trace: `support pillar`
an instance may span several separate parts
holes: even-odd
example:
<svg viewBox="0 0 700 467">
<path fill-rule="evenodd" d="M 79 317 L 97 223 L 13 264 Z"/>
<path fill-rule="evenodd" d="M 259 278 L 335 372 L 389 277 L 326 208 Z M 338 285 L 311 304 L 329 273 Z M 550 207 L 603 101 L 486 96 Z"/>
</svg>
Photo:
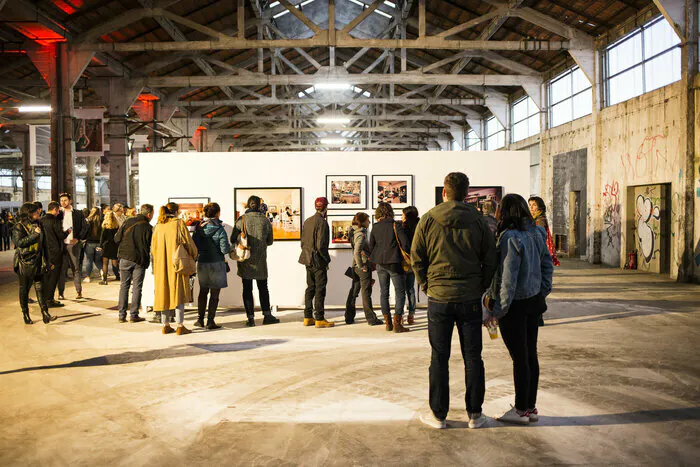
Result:
<svg viewBox="0 0 700 467">
<path fill-rule="evenodd" d="M 96 175 L 96 165 L 99 161 L 99 156 L 88 156 L 84 159 L 86 159 L 87 170 L 86 179 L 86 192 L 87 198 L 86 203 L 89 210 L 96 205 L 95 195 Z"/>
</svg>

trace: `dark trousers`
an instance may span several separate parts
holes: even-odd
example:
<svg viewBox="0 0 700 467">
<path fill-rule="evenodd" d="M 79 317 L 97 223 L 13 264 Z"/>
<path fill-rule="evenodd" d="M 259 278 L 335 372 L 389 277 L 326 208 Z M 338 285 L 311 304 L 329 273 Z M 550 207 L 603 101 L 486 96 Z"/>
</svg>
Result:
<svg viewBox="0 0 700 467">
<path fill-rule="evenodd" d="M 541 315 L 532 308 L 537 306 L 537 302 L 532 299 L 514 301 L 505 317 L 499 320 L 499 325 L 503 339 L 513 361 L 513 373 L 515 389 L 515 408 L 521 411 L 535 408 L 536 404 L 539 378 L 539 365 L 537 353 L 538 326 Z"/>
<path fill-rule="evenodd" d="M 3 235 L 2 238 L 2 247 L 3 251 L 5 251 L 10 250 L 11 242 L 11 236 L 9 235 Z"/>
<path fill-rule="evenodd" d="M 416 306 L 417 298 L 416 300 L 415 279 L 415 274 L 412 272 L 406 273 L 406 277 L 405 281 L 406 285 L 406 294 L 408 311 L 410 315 L 415 314 L 416 310 Z"/>
<path fill-rule="evenodd" d="M 200 291 L 198 297 L 198 317 L 200 321 L 204 321 L 205 314 L 208 310 L 207 321 L 209 323 L 214 322 L 215 317 L 218 306 L 221 289 L 219 288 L 208 288 L 200 286 Z M 208 301 L 208 308 L 207 305 L 207 299 Z"/>
<path fill-rule="evenodd" d="M 243 301 L 247 316 L 250 317 L 254 316 L 255 303 L 253 293 L 253 279 L 242 279 L 243 289 Z M 260 301 L 260 305 L 264 316 L 267 316 L 271 314 L 270 298 L 267 280 L 256 280 Z"/>
<path fill-rule="evenodd" d="M 43 288 L 45 299 L 48 303 L 55 299 L 55 293 L 60 276 L 62 272 L 62 259 L 59 259 L 54 265 L 54 269 L 50 270 L 45 274 L 43 276 L 44 281 Z"/>
<path fill-rule="evenodd" d="M 19 275 L 19 300 L 21 309 L 24 313 L 29 311 L 29 291 L 33 283 L 35 290 L 38 303 L 42 311 L 47 311 L 47 304 L 44 293 L 43 284 L 44 279 L 42 275 L 31 276 Z"/>
<path fill-rule="evenodd" d="M 125 319 L 127 314 L 129 290 L 133 283 L 133 287 L 130 314 L 131 319 L 138 317 L 142 296 L 142 289 L 146 271 L 146 268 L 129 260 L 121 259 L 119 265 L 121 278 L 119 298 L 119 319 Z"/>
<path fill-rule="evenodd" d="M 462 355 L 464 360 L 466 385 L 466 408 L 469 413 L 481 413 L 485 392 L 485 375 L 483 362 L 481 357 L 482 347 L 482 311 L 479 301 L 462 303 L 442 303 L 429 299 L 428 304 L 428 325 L 429 341 L 432 349 L 431 362 L 429 372 L 429 398 L 430 406 L 435 416 L 442 420 L 446 419 L 449 408 L 449 363 L 453 329 L 456 325 L 460 340 Z"/>
<path fill-rule="evenodd" d="M 69 267 L 72 271 L 73 275 L 73 280 L 75 287 L 77 293 L 82 293 L 82 284 L 81 280 L 82 272 L 82 266 L 79 261 L 80 255 L 82 248 L 81 242 L 79 242 L 74 245 L 66 245 L 63 256 L 63 262 L 60 277 L 59 275 L 58 287 L 59 295 L 63 296 L 65 291 L 65 284 L 67 276 L 67 271 Z"/>
<path fill-rule="evenodd" d="M 326 288 L 328 280 L 327 275 L 327 267 L 322 267 L 306 266 L 307 276 L 307 288 L 305 294 L 305 305 L 304 318 L 312 318 L 316 320 L 325 320 L 325 304 Z"/>
<path fill-rule="evenodd" d="M 390 265 L 377 265 L 377 274 L 380 286 L 380 304 L 383 315 L 391 316 L 389 300 L 390 291 L 389 290 L 390 283 L 393 283 L 395 294 L 395 314 L 398 316 L 403 316 L 406 297 L 406 275 L 399 264 L 392 264 Z"/>
<path fill-rule="evenodd" d="M 348 324 L 353 323 L 356 315 L 356 298 L 362 293 L 362 299 L 363 309 L 367 323 L 372 323 L 377 320 L 377 316 L 373 310 L 371 294 L 372 294 L 372 272 L 368 268 L 367 272 L 363 272 L 361 268 L 353 267 L 352 269 L 353 273 L 352 282 L 346 302 L 345 319 Z"/>
</svg>

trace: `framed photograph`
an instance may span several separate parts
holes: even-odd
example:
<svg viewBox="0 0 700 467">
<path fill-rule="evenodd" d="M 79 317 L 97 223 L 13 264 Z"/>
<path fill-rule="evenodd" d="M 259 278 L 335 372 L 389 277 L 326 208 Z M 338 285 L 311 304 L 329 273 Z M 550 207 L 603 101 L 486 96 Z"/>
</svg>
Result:
<svg viewBox="0 0 700 467">
<path fill-rule="evenodd" d="M 329 249 L 349 249 L 353 247 L 350 242 L 349 233 L 352 227 L 352 221 L 355 215 L 328 215 L 328 220 L 330 229 L 331 237 Z"/>
<path fill-rule="evenodd" d="M 201 197 L 187 198 L 181 197 L 183 198 L 169 198 L 167 202 L 172 202 L 178 204 L 180 209 L 180 218 L 184 220 L 188 227 L 202 221 L 204 217 L 203 210 L 204 206 L 210 202 L 210 197 Z"/>
<path fill-rule="evenodd" d="M 302 187 L 256 187 L 252 188 L 234 188 L 235 220 L 246 212 L 248 198 L 254 195 L 262 198 L 261 209 L 273 225 L 273 236 L 275 241 L 300 241 L 303 220 L 302 203 Z"/>
<path fill-rule="evenodd" d="M 386 202 L 392 205 L 394 209 L 402 209 L 413 204 L 414 195 L 413 190 L 413 175 L 373 175 L 372 178 L 373 201 L 372 208 L 376 209 L 379 202 Z"/>
<path fill-rule="evenodd" d="M 329 209 L 348 210 L 363 210 L 367 209 L 367 175 L 326 175 L 326 196 L 329 201 Z"/>
<path fill-rule="evenodd" d="M 102 156 L 104 149 L 103 115 L 105 110 L 102 108 L 79 108 L 74 110 L 75 121 L 73 131 L 73 139 L 75 142 L 75 149 L 76 155 L 83 156 Z"/>
<path fill-rule="evenodd" d="M 481 206 L 484 200 L 492 200 L 499 204 L 500 204 L 503 194 L 503 187 L 469 186 L 468 193 L 464 201 L 465 203 L 474 205 L 478 209 L 481 211 Z M 442 204 L 442 195 L 443 187 L 441 186 L 435 188 L 435 205 Z"/>
</svg>

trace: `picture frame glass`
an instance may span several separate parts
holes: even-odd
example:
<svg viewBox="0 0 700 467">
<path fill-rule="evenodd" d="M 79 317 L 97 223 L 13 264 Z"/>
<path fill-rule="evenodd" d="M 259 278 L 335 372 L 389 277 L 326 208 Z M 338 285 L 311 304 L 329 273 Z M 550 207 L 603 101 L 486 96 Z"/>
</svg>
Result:
<svg viewBox="0 0 700 467">
<path fill-rule="evenodd" d="M 350 231 L 352 227 L 352 221 L 354 217 L 353 215 L 329 215 L 328 219 L 330 231 L 330 249 L 347 249 L 352 248 L 350 240 Z"/>
<path fill-rule="evenodd" d="M 326 175 L 326 196 L 329 201 L 329 209 L 348 209 L 363 210 L 367 208 L 367 175 Z"/>
<path fill-rule="evenodd" d="M 203 220 L 204 216 L 204 207 L 212 200 L 208 197 L 192 197 L 188 198 L 184 197 L 175 197 L 167 199 L 169 203 L 172 202 L 178 204 L 180 211 L 179 218 L 185 221 L 188 227 L 197 224 Z"/>
<path fill-rule="evenodd" d="M 373 210 L 377 207 L 380 202 L 386 202 L 392 205 L 393 209 L 402 209 L 413 204 L 414 198 L 413 175 L 373 175 L 372 179 L 373 201 Z"/>
<path fill-rule="evenodd" d="M 250 188 L 234 188 L 235 219 L 246 213 L 248 198 L 254 195 L 262 198 L 261 209 L 272 224 L 273 230 L 273 237 L 275 241 L 300 241 L 303 218 L 302 203 L 302 187 L 254 187 Z"/>
</svg>

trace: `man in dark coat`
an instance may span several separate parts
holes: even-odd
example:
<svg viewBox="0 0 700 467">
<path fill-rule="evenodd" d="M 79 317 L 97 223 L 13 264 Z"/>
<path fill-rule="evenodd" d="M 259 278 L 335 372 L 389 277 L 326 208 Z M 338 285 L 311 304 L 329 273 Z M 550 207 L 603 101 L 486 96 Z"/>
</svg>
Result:
<svg viewBox="0 0 700 467">
<path fill-rule="evenodd" d="M 61 209 L 63 214 L 62 224 L 64 232 L 70 230 L 70 232 L 64 241 L 65 247 L 61 272 L 59 279 L 58 286 L 59 296 L 63 298 L 68 267 L 72 269 L 73 275 L 73 280 L 77 294 L 76 299 L 82 299 L 82 266 L 80 263 L 80 259 L 83 242 L 87 237 L 89 230 L 89 226 L 81 210 L 75 209 L 73 205 L 72 195 L 68 193 L 62 193 L 60 196 Z"/>
<path fill-rule="evenodd" d="M 57 201 L 52 201 L 48 204 L 46 214 L 41 218 L 41 223 L 44 233 L 44 239 L 50 270 L 44 276 L 44 291 L 47 303 L 49 307 L 61 307 L 65 305 L 55 300 L 55 292 L 62 268 L 65 245 L 64 242 L 69 233 L 62 228 L 62 220 L 60 217 L 60 205 Z"/>
<path fill-rule="evenodd" d="M 328 201 L 324 196 L 315 200 L 316 213 L 305 221 L 302 228 L 301 248 L 302 252 L 298 262 L 306 266 L 307 276 L 307 286 L 305 297 L 304 326 L 314 326 L 320 328 L 334 327 L 334 323 L 325 320 L 325 301 L 327 281 L 327 273 L 331 259 L 329 254 L 330 232 L 327 220 Z"/>
</svg>

